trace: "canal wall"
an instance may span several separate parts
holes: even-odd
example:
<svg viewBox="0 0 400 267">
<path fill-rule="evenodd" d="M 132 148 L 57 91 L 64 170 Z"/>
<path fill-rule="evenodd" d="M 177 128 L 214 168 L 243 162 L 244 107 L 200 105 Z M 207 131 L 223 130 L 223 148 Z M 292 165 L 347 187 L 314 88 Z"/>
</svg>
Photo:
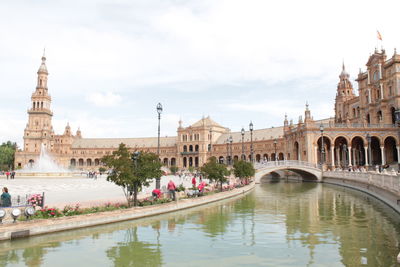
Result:
<svg viewBox="0 0 400 267">
<path fill-rule="evenodd" d="M 82 228 L 130 220 L 142 218 L 176 211 L 199 206 L 226 199 L 239 197 L 255 188 L 255 183 L 253 182 L 246 186 L 223 192 L 196 198 L 184 199 L 178 200 L 174 202 L 160 205 L 141 207 L 135 207 L 127 209 L 82 215 L 51 219 L 33 220 L 29 221 L 5 224 L 1 225 L 0 230 L 0 240 L 9 240 L 17 238 L 25 237 Z"/>
<path fill-rule="evenodd" d="M 323 173 L 323 178 L 322 182 L 325 183 L 343 186 L 364 192 L 382 201 L 392 208 L 400 214 L 400 177 L 396 175 L 375 173 L 373 172 L 359 172 L 337 171 L 328 171 Z"/>
</svg>

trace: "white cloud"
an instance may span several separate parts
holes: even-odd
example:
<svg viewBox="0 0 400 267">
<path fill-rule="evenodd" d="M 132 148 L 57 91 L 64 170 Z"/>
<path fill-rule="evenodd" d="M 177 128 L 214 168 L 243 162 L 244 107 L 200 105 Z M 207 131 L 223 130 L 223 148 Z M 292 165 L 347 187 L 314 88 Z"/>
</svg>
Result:
<svg viewBox="0 0 400 267">
<path fill-rule="evenodd" d="M 168 134 L 176 133 L 177 117 L 181 117 L 186 124 L 209 114 L 220 123 L 235 130 L 251 119 L 265 126 L 281 124 L 284 113 L 296 119 L 303 114 L 305 101 L 309 100 L 314 116 L 319 118 L 333 115 L 333 101 L 343 58 L 353 80 L 356 76 L 359 68 L 363 69 L 369 55 L 376 45 L 376 28 L 381 31 L 388 56 L 400 42 L 396 20 L 400 6 L 400 1 L 383 0 L 378 3 L 386 12 L 376 12 L 376 1 L 368 0 L 362 2 L 342 0 L 332 1 L 307 0 L 303 1 L 227 0 L 215 1 L 135 0 L 87 0 L 33 1 L 24 0 L 2 3 L 0 11 L 0 26 L 0 71 L 2 75 L 2 87 L 13 94 L 3 94 L 0 116 L 0 125 L 13 125 L 0 128 L 0 136 L 14 140 L 22 137 L 30 95 L 34 89 L 42 50 L 45 45 L 49 72 L 49 91 L 53 98 L 54 124 L 69 122 L 87 129 L 85 136 L 154 136 L 156 125 L 154 105 L 159 102 L 165 103 L 164 128 Z M 118 93 L 104 90 L 106 88 L 118 88 Z M 113 129 L 105 131 L 104 125 L 112 125 Z M 100 107 L 114 107 L 106 112 Z M 4 112 L 12 114 L 12 118 L 3 116 Z M 168 114 L 179 114 L 169 120 Z M 88 115 L 86 120 L 81 119 L 82 114 Z"/>
<path fill-rule="evenodd" d="M 114 107 L 120 104 L 122 100 L 121 96 L 112 92 L 100 93 L 102 92 L 95 92 L 87 96 L 86 100 L 96 106 L 101 107 Z"/>
</svg>

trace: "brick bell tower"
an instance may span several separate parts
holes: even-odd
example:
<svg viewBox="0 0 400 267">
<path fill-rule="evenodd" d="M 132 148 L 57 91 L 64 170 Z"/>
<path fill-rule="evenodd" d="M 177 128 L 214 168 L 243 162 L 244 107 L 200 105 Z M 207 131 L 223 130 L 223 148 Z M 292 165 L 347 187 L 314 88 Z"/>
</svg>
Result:
<svg viewBox="0 0 400 267">
<path fill-rule="evenodd" d="M 54 133 L 52 125 L 52 118 L 53 114 L 50 108 L 51 102 L 51 97 L 48 93 L 47 80 L 48 82 L 48 73 L 46 65 L 46 60 L 45 53 L 43 53 L 41 64 L 38 71 L 37 84 L 36 88 L 31 97 L 31 106 L 28 110 L 28 122 L 24 131 L 24 144 L 23 151 L 29 154 L 33 154 L 40 153 L 41 146 L 42 142 L 48 151 L 52 151 L 54 140 Z"/>
<path fill-rule="evenodd" d="M 346 122 L 346 121 L 349 117 L 349 112 L 348 107 L 346 104 L 347 101 L 357 96 L 354 93 L 353 87 L 351 82 L 350 81 L 350 76 L 346 71 L 344 63 L 342 65 L 342 71 L 340 75 L 339 76 L 340 80 L 337 87 L 337 92 L 335 102 L 335 122 L 337 123 L 341 123 Z"/>
</svg>

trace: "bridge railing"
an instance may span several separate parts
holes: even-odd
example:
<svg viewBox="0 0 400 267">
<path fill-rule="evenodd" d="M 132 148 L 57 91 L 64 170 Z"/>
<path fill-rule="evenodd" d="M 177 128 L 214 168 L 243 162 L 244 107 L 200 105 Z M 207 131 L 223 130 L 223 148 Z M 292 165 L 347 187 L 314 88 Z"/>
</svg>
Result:
<svg viewBox="0 0 400 267">
<path fill-rule="evenodd" d="M 392 192 L 396 194 L 400 194 L 400 176 L 398 176 L 396 172 L 383 173 L 367 172 L 360 172 L 338 171 L 324 171 L 324 177 L 329 177 L 352 181 L 360 182 L 368 185 L 372 185 L 379 188 Z"/>
<path fill-rule="evenodd" d="M 309 162 L 294 160 L 281 160 L 279 161 L 266 161 L 256 162 L 255 164 L 255 168 L 257 169 L 273 167 L 280 166 L 294 166 L 305 167 L 314 168 L 318 168 L 320 167 L 316 164 L 314 164 Z"/>
</svg>

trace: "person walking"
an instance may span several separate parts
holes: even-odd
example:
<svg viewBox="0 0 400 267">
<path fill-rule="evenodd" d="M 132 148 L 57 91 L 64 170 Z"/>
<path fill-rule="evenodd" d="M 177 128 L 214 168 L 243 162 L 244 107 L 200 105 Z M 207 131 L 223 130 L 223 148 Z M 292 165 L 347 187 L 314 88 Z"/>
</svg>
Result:
<svg viewBox="0 0 400 267">
<path fill-rule="evenodd" d="M 167 188 L 169 191 L 171 197 L 174 202 L 176 199 L 175 193 L 176 189 L 176 187 L 173 181 L 171 180 L 170 180 L 167 186 Z"/>
<path fill-rule="evenodd" d="M 3 190 L 3 192 L 1 196 L 1 206 L 4 207 L 11 207 L 11 196 L 8 192 L 8 188 L 6 187 L 4 187 Z"/>
<path fill-rule="evenodd" d="M 7 181 L 9 179 L 10 173 L 8 170 L 6 173 Z"/>
<path fill-rule="evenodd" d="M 192 179 L 192 186 L 194 190 L 196 187 L 196 180 L 195 175 Z"/>
</svg>

